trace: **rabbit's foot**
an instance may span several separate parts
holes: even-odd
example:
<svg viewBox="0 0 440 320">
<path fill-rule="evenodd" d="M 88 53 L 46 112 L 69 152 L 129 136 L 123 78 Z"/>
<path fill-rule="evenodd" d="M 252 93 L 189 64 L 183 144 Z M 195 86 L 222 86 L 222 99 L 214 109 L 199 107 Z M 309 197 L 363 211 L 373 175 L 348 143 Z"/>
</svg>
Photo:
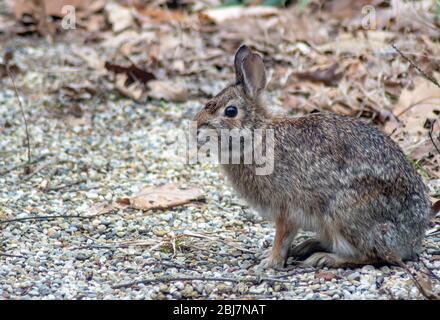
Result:
<svg viewBox="0 0 440 320">
<path fill-rule="evenodd" d="M 332 253 L 322 252 L 318 252 L 313 254 L 303 262 L 304 265 L 310 267 L 322 268 L 325 267 L 335 268 L 339 267 L 346 262 L 346 259 L 342 258 L 337 255 Z"/>
<path fill-rule="evenodd" d="M 286 259 L 280 256 L 276 256 L 272 254 L 269 254 L 269 256 L 263 259 L 257 267 L 258 270 L 263 270 L 272 268 L 275 269 L 280 269 L 284 266 Z"/>
<path fill-rule="evenodd" d="M 258 256 L 257 257 L 261 259 L 265 259 L 270 257 L 272 253 L 272 248 L 267 248 L 267 249 L 263 251 L 263 253 Z"/>
<path fill-rule="evenodd" d="M 276 222 L 276 231 L 273 246 L 268 256 L 262 260 L 257 269 L 282 268 L 285 264 L 288 257 L 289 250 L 292 242 L 298 230 L 297 226 L 286 220 L 286 218 L 283 214 L 277 217 Z"/>
<path fill-rule="evenodd" d="M 303 262 L 303 265 L 311 267 L 322 268 L 322 267 L 337 268 L 357 267 L 362 266 L 367 264 L 372 265 L 378 265 L 379 263 L 377 260 L 365 257 L 363 258 L 345 257 L 338 255 L 334 253 L 322 252 L 317 252 L 312 255 Z"/>
<path fill-rule="evenodd" d="M 325 251 L 326 250 L 320 241 L 319 241 L 315 239 L 308 239 L 299 244 L 295 246 L 290 250 L 289 255 L 290 256 L 294 257 L 300 260 L 303 260 L 307 258 L 313 254 L 313 253 Z"/>
</svg>

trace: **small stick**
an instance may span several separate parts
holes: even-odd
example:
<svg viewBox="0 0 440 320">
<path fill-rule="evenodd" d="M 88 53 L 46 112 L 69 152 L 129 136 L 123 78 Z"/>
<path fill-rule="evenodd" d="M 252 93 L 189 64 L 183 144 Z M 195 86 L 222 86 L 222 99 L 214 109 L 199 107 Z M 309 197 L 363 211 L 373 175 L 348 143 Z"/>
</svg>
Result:
<svg viewBox="0 0 440 320">
<path fill-rule="evenodd" d="M 424 261 L 420 258 L 420 260 L 423 265 L 428 271 L 431 276 L 437 280 L 440 281 L 440 277 L 434 273 L 432 269 L 428 267 Z"/>
<path fill-rule="evenodd" d="M 0 176 L 2 176 L 10 172 L 20 168 L 29 164 L 27 163 L 23 163 L 14 166 L 10 168 L 0 172 Z M 47 157 L 53 155 L 52 153 L 48 153 L 38 157 L 38 158 L 31 161 L 30 164 L 34 164 L 45 159 Z"/>
<path fill-rule="evenodd" d="M 409 58 L 398 49 L 395 45 L 396 44 L 392 44 L 392 47 L 407 61 L 420 73 L 428 80 L 440 88 L 440 85 L 438 81 L 434 78 L 428 75 L 419 67 Z"/>
<path fill-rule="evenodd" d="M 434 78 L 428 75 L 418 66 L 409 58 L 398 49 L 395 45 L 396 44 L 392 44 L 392 46 L 405 60 L 409 62 L 411 66 L 412 66 L 428 80 L 438 87 L 440 88 L 440 85 L 438 81 Z M 433 129 L 435 122 L 436 121 L 434 121 L 431 126 L 429 133 L 429 138 L 430 136 L 431 141 L 439 154 L 440 154 L 440 150 L 439 149 L 435 143 L 432 136 Z"/>
<path fill-rule="evenodd" d="M 237 278 L 215 277 L 175 277 L 163 276 L 165 277 L 160 277 L 149 279 L 140 280 L 116 285 L 112 286 L 112 289 L 117 289 L 131 287 L 140 284 L 147 284 L 159 282 L 189 281 L 202 281 L 225 282 L 239 283 L 242 282 L 248 282 L 256 284 L 259 284 L 263 282 L 272 282 L 270 283 L 279 282 L 286 282 L 290 283 L 290 280 L 285 280 L 270 278 L 262 278 L 258 277 L 248 278 Z"/>
<path fill-rule="evenodd" d="M 67 219 L 71 218 L 84 219 L 90 219 L 95 217 L 94 215 L 92 216 L 69 215 L 68 215 L 55 215 L 51 216 L 43 216 L 27 217 L 19 218 L 4 220 L 0 220 L 0 224 L 5 224 L 15 222 L 20 222 L 30 220 L 43 220 L 50 219 L 63 218 Z"/>
<path fill-rule="evenodd" d="M 80 179 L 80 180 L 70 183 L 63 185 L 52 187 L 45 190 L 47 191 L 57 191 L 73 186 L 83 183 L 87 181 L 86 179 Z"/>
<path fill-rule="evenodd" d="M 432 135 L 435 123 L 438 120 L 436 119 L 432 122 L 429 132 L 429 136 L 431 140 L 432 143 L 439 154 L 440 154 L 440 150 L 439 149 L 434 141 L 433 137 Z"/>
<path fill-rule="evenodd" d="M 21 255 L 15 255 L 11 254 L 3 253 L 0 252 L 0 256 L 8 257 L 17 258 L 25 258 L 25 259 L 28 257 Z"/>
<path fill-rule="evenodd" d="M 408 267 L 403 261 L 399 259 L 400 260 L 395 260 L 395 263 L 409 274 L 413 281 L 413 282 L 421 294 L 426 298 L 430 300 L 440 300 L 440 296 L 436 295 L 434 292 L 430 292 L 426 290 L 420 282 L 416 275 L 415 275 L 410 271 Z"/>
<path fill-rule="evenodd" d="M 24 110 L 18 91 L 13 77 L 12 74 L 9 69 L 9 67 L 6 63 L 6 70 L 11 81 L 13 85 L 16 96 L 19 103 L 20 109 L 23 119 L 25 126 L 27 145 L 27 150 L 28 162 L 27 166 L 25 170 L 28 172 L 30 171 L 31 159 L 30 139 L 27 122 Z"/>
<path fill-rule="evenodd" d="M 46 163 L 37 168 L 29 174 L 23 177 L 23 180 L 28 180 L 30 179 L 38 173 L 43 170 L 50 165 L 50 163 Z"/>
</svg>

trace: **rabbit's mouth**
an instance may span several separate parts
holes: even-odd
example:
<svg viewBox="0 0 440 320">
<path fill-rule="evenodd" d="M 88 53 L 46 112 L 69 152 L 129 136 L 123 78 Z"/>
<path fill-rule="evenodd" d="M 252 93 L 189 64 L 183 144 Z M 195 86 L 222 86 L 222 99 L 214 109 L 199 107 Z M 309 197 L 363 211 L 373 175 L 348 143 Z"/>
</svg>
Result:
<svg viewBox="0 0 440 320">
<path fill-rule="evenodd" d="M 197 127 L 196 135 L 196 139 L 198 148 L 199 148 L 204 145 L 207 141 L 210 141 L 214 139 L 218 139 L 219 135 L 218 129 L 214 127 L 207 124 L 203 124 L 202 126 Z"/>
</svg>

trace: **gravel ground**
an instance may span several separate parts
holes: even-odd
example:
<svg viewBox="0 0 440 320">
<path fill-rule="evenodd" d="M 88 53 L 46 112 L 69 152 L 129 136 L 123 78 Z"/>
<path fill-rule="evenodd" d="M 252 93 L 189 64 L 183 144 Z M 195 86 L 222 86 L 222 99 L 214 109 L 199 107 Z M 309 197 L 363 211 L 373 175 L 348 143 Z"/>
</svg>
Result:
<svg viewBox="0 0 440 320">
<path fill-rule="evenodd" d="M 292 264 L 282 271 L 269 270 L 263 274 L 256 272 L 260 254 L 270 245 L 274 232 L 273 226 L 263 220 L 238 199 L 216 167 L 209 165 L 188 165 L 170 160 L 166 152 L 169 148 L 168 133 L 182 127 L 200 105 L 196 101 L 183 104 L 166 104 L 155 101 L 140 105 L 110 93 L 105 104 L 96 98 L 86 102 L 82 117 L 56 113 L 60 108 L 42 88 L 68 80 L 64 74 L 38 71 L 38 60 L 45 56 L 54 58 L 60 54 L 56 46 L 48 50 L 41 46 L 20 44 L 15 57 L 27 72 L 17 77 L 17 86 L 21 89 L 27 112 L 34 159 L 48 155 L 34 166 L 40 170 L 32 176 L 25 176 L 21 167 L 0 175 L 0 220 L 30 217 L 62 215 L 80 215 L 88 219 L 66 218 L 24 220 L 0 224 L 0 299 L 225 299 L 422 299 L 409 276 L 399 268 L 366 266 L 359 269 L 303 269 Z M 97 203 L 114 201 L 119 197 L 132 195 L 145 186 L 170 182 L 198 186 L 205 191 L 206 200 L 163 211 L 119 210 L 93 217 Z M 20 112 L 14 92 L 9 84 L 0 91 L 0 171 L 26 162 L 25 133 Z M 440 276 L 440 237 L 434 236 L 427 237 L 421 258 L 434 273 Z M 251 279 L 251 282 L 193 281 L 172 281 L 138 283 L 127 287 L 113 288 L 119 284 L 164 277 L 169 280 L 173 278 L 226 278 Z M 43 192 L 38 190 L 38 186 L 56 166 L 58 170 L 51 180 L 50 190 Z M 408 263 L 412 269 L 424 268 L 420 263 Z M 301 234 L 297 242 L 311 235 Z M 430 181 L 431 185 L 440 186 L 439 181 Z M 438 281 L 434 289 L 440 293 L 440 285 Z"/>
</svg>

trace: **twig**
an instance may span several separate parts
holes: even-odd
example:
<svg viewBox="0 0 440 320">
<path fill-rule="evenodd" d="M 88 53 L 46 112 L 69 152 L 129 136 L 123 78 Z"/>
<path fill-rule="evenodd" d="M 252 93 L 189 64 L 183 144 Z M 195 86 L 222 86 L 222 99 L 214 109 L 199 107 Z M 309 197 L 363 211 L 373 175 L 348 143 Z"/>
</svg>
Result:
<svg viewBox="0 0 440 320">
<path fill-rule="evenodd" d="M 64 185 L 56 186 L 46 189 L 46 191 L 59 191 L 59 190 L 67 188 L 73 186 L 83 183 L 87 182 L 87 180 L 86 179 L 82 179 L 75 181 L 71 183 L 69 183 Z"/>
<path fill-rule="evenodd" d="M 4 175 L 14 170 L 21 168 L 21 167 L 29 165 L 29 163 L 22 163 L 17 165 L 16 165 L 12 167 L 0 172 L 0 176 Z M 47 157 L 54 154 L 50 153 L 47 153 L 39 157 L 38 158 L 31 161 L 30 164 L 34 164 L 45 159 Z"/>
<path fill-rule="evenodd" d="M 0 256 L 10 257 L 17 258 L 22 258 L 27 259 L 27 256 L 19 255 L 15 255 L 11 254 L 3 253 L 0 252 Z"/>
<path fill-rule="evenodd" d="M 420 73 L 428 80 L 440 88 L 440 85 L 438 81 L 434 78 L 428 75 L 418 66 L 409 58 L 398 49 L 395 45 L 396 44 L 392 44 L 392 47 L 407 61 Z"/>
<path fill-rule="evenodd" d="M 16 96 L 19 103 L 20 109 L 23 119 L 25 126 L 27 144 L 27 148 L 28 164 L 26 168 L 28 174 L 30 170 L 31 160 L 30 138 L 29 134 L 27 122 L 24 110 L 18 91 L 13 77 L 12 74 L 9 69 L 9 67 L 6 63 L 6 70 L 11 81 L 13 85 Z"/>
<path fill-rule="evenodd" d="M 0 220 L 0 224 L 5 224 L 15 222 L 20 222 L 30 220 L 40 220 L 53 219 L 62 218 L 67 219 L 71 218 L 82 219 L 90 219 L 95 217 L 94 215 L 90 216 L 70 215 L 54 215 L 50 216 L 43 216 L 27 217 L 19 218 L 4 220 Z"/>
<path fill-rule="evenodd" d="M 411 66 L 412 66 L 421 74 L 428 80 L 438 87 L 440 88 L 440 83 L 434 78 L 430 76 L 425 72 L 416 64 L 409 58 L 398 49 L 395 44 L 392 44 L 392 46 L 405 60 L 409 62 Z M 434 125 L 436 121 L 435 119 L 431 126 L 429 133 L 429 136 L 431 140 L 432 143 L 439 154 L 440 154 L 440 150 L 439 149 L 435 143 L 433 138 L 432 135 Z"/>
<path fill-rule="evenodd" d="M 434 141 L 433 137 L 432 135 L 435 123 L 437 120 L 436 118 L 432 123 L 430 128 L 429 133 L 428 133 L 432 143 L 439 154 L 440 154 L 440 150 L 439 149 Z"/>
<path fill-rule="evenodd" d="M 420 261 L 423 265 L 428 271 L 430 275 L 438 281 L 440 281 L 440 277 L 434 273 L 432 269 L 427 266 L 425 262 L 421 259 L 420 260 Z"/>
<path fill-rule="evenodd" d="M 186 232 L 182 234 L 181 233 L 180 237 L 192 237 L 206 239 L 213 241 L 218 241 L 224 244 L 240 251 L 254 254 L 257 252 L 252 250 L 251 250 L 237 246 L 231 243 L 225 239 L 220 237 L 221 238 L 215 238 L 211 237 L 201 234 L 190 232 Z"/>
<path fill-rule="evenodd" d="M 395 260 L 395 263 L 409 274 L 413 281 L 413 282 L 421 294 L 426 298 L 430 300 L 440 300 L 440 297 L 433 292 L 427 291 L 417 278 L 417 276 L 412 273 L 403 261 L 399 259 L 400 260 Z"/>
<path fill-rule="evenodd" d="M 188 281 L 197 281 L 220 282 L 230 282 L 235 283 L 248 282 L 256 284 L 259 284 L 263 282 L 267 282 L 271 283 L 278 282 L 290 283 L 290 280 L 286 280 L 271 278 L 254 277 L 250 278 L 242 278 L 210 277 L 177 277 L 163 276 L 165 277 L 160 277 L 148 279 L 141 280 L 125 283 L 120 284 L 112 286 L 112 289 L 118 289 L 123 288 L 130 287 L 141 284 L 146 284 L 160 282 Z"/>
<path fill-rule="evenodd" d="M 23 180 L 28 180 L 30 179 L 38 173 L 43 170 L 50 165 L 50 163 L 46 163 L 44 164 L 43 164 L 39 167 L 35 169 L 29 174 L 23 177 Z"/>
<path fill-rule="evenodd" d="M 240 281 L 234 278 L 222 278 L 218 277 L 214 278 L 202 277 L 156 277 L 158 278 L 147 279 L 124 283 L 112 286 L 112 289 L 118 289 L 123 288 L 130 287 L 141 284 L 146 284 L 160 282 L 165 282 L 186 281 L 202 281 L 225 282 L 231 282 L 235 283 L 240 282 Z"/>
</svg>

